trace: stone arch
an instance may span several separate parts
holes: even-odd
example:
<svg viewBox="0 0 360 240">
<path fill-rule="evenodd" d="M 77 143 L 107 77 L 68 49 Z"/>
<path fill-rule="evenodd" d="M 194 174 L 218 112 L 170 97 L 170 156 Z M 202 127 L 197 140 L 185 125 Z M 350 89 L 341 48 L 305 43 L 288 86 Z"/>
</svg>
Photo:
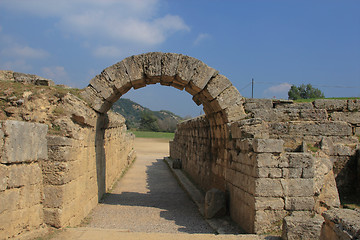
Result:
<svg viewBox="0 0 360 240">
<path fill-rule="evenodd" d="M 136 89 L 144 87 L 149 84 L 154 84 L 159 83 L 162 85 L 171 86 L 180 90 L 184 90 L 191 94 L 194 102 L 198 105 L 202 104 L 205 113 L 211 125 L 221 125 L 242 119 L 245 115 L 243 108 L 243 98 L 238 91 L 226 77 L 222 75 L 216 70 L 208 66 L 200 60 L 185 55 L 173 53 L 150 52 L 143 54 L 131 56 L 105 69 L 91 80 L 82 95 L 91 105 L 94 110 L 100 113 L 104 113 L 108 111 L 113 103 L 132 88 Z"/>
</svg>

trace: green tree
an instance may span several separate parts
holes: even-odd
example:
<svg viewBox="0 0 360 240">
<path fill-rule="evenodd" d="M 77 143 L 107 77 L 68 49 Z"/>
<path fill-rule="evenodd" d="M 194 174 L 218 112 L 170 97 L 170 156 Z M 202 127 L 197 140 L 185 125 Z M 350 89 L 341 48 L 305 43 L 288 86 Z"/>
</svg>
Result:
<svg viewBox="0 0 360 240">
<path fill-rule="evenodd" d="M 292 100 L 302 99 L 317 98 L 324 98 L 324 95 L 321 90 L 318 89 L 313 87 L 310 83 L 306 85 L 303 84 L 298 87 L 297 87 L 294 85 L 293 84 L 288 92 L 288 98 Z"/>
<path fill-rule="evenodd" d="M 157 121 L 157 119 L 152 112 L 146 111 L 145 111 L 141 113 L 141 116 L 139 129 L 145 131 L 152 131 L 157 132 L 159 131 L 159 127 Z"/>
</svg>

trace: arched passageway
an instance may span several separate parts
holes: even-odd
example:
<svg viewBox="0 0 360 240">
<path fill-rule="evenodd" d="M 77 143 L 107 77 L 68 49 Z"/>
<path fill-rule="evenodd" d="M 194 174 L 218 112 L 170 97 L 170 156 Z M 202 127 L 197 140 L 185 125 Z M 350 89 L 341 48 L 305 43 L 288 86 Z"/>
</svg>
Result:
<svg viewBox="0 0 360 240">
<path fill-rule="evenodd" d="M 90 81 L 82 96 L 87 99 L 91 104 L 93 109 L 100 113 L 104 113 L 108 111 L 113 103 L 132 88 L 136 89 L 144 87 L 149 84 L 154 84 L 159 83 L 162 85 L 171 86 L 181 90 L 185 90 L 193 96 L 193 101 L 198 105 L 202 104 L 205 113 L 211 125 L 220 125 L 239 120 L 245 116 L 243 108 L 243 99 L 238 91 L 226 77 L 218 73 L 218 71 L 208 66 L 200 60 L 185 55 L 172 53 L 151 52 L 151 53 L 142 54 L 129 57 L 105 69 L 98 75 Z"/>
</svg>

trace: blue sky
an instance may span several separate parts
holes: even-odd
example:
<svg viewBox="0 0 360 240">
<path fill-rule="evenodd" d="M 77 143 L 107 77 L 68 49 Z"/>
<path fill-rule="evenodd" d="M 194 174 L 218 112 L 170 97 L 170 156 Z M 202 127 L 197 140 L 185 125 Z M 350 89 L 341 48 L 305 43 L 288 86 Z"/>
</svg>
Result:
<svg viewBox="0 0 360 240">
<path fill-rule="evenodd" d="M 255 79 L 254 98 L 287 98 L 287 92 L 292 84 L 298 85 L 310 83 L 324 92 L 326 97 L 360 97 L 360 1 L 355 0 L 196 0 L 57 0 L 0 0 L 0 69 L 4 69 L 35 74 L 52 79 L 58 84 L 65 84 L 83 89 L 91 79 L 105 68 L 129 56 L 151 51 L 174 52 L 188 55 L 201 60 L 227 77 L 244 97 L 251 97 L 251 78 Z M 182 116 L 188 115 L 195 116 L 200 114 L 202 109 L 192 102 L 190 94 L 169 87 L 155 85 L 136 90 L 131 90 L 122 97 L 131 99 L 153 110 L 170 110 Z"/>
</svg>

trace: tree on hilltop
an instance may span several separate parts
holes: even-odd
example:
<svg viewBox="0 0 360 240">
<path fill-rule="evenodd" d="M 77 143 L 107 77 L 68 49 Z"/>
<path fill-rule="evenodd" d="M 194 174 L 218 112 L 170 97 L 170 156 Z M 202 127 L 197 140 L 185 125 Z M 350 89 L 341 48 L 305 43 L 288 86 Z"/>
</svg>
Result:
<svg viewBox="0 0 360 240">
<path fill-rule="evenodd" d="M 316 98 L 323 98 L 325 97 L 321 90 L 318 89 L 313 87 L 311 84 L 307 84 L 307 85 L 302 84 L 298 87 L 294 85 L 293 84 L 288 92 L 288 98 L 291 100 L 303 99 Z"/>
</svg>

